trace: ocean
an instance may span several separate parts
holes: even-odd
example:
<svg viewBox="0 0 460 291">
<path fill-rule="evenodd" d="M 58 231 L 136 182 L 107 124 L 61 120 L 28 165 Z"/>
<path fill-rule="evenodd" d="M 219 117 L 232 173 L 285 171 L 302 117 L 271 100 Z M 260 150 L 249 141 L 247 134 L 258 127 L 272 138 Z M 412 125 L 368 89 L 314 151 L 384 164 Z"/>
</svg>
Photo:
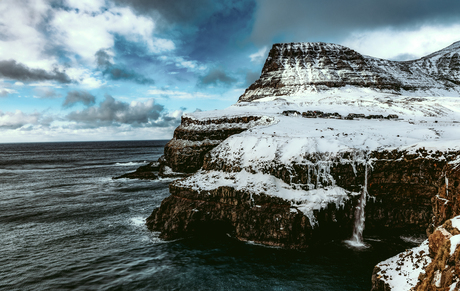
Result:
<svg viewBox="0 0 460 291">
<path fill-rule="evenodd" d="M 145 227 L 145 220 L 169 193 L 168 184 L 173 180 L 165 179 L 150 181 L 111 178 L 134 170 L 141 165 L 159 158 L 167 141 L 112 141 L 108 142 L 81 142 L 0 144 L 0 290 L 366 290 L 370 290 L 373 265 L 417 244 L 421 240 L 411 238 L 363 236 L 368 248 L 355 250 L 342 241 L 335 241 L 304 251 L 299 251 L 268 247 L 242 242 L 226 237 L 197 237 L 165 242 Z"/>
</svg>

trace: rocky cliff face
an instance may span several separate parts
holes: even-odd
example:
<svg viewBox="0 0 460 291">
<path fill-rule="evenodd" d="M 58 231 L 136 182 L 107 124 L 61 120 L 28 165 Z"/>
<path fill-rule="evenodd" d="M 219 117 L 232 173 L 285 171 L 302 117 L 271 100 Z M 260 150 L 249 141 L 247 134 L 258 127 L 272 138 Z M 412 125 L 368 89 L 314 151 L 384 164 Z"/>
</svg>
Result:
<svg viewBox="0 0 460 291">
<path fill-rule="evenodd" d="M 349 48 L 340 45 L 321 43 L 288 43 L 274 44 L 267 58 L 259 79 L 251 85 L 239 99 L 239 102 L 250 101 L 270 96 L 298 95 L 307 92 L 326 90 L 336 87 L 353 86 L 401 94 L 409 92 L 418 94 L 419 96 L 436 94 L 441 96 L 454 95 L 458 96 L 460 80 L 460 41 L 447 48 L 417 60 L 400 62 L 381 59 L 364 56 Z"/>
<path fill-rule="evenodd" d="M 181 125 L 175 129 L 173 138 L 165 147 L 165 153 L 160 161 L 161 165 L 159 174 L 163 177 L 180 176 L 185 176 L 195 172 L 202 167 L 205 154 L 215 147 L 231 135 L 237 134 L 250 128 L 259 125 L 271 123 L 271 120 L 265 118 L 261 119 L 261 116 L 234 116 L 232 117 L 225 117 L 213 118 L 201 120 L 189 117 L 182 117 Z"/>
<path fill-rule="evenodd" d="M 243 172 L 244 177 L 238 174 L 243 171 L 215 159 L 209 154 L 203 159 L 203 171 L 189 178 L 172 183 L 170 187 L 171 196 L 163 202 L 160 208 L 154 211 L 147 221 L 149 229 L 162 232 L 161 237 L 168 239 L 189 236 L 206 227 L 215 224 L 221 225 L 223 230 L 235 238 L 291 248 L 304 248 L 314 243 L 330 239 L 345 239 L 350 236 L 355 221 L 354 210 L 358 202 L 359 194 L 363 189 L 367 177 L 367 190 L 370 197 L 366 207 L 366 232 L 375 233 L 391 232 L 392 234 L 423 233 L 443 223 L 454 214 L 459 214 L 460 202 L 457 198 L 460 190 L 460 173 L 450 164 L 459 156 L 460 152 L 429 152 L 425 150 L 420 150 L 413 154 L 402 151 L 370 152 L 367 156 L 370 167 L 365 178 L 365 161 L 352 156 L 357 153 L 345 153 L 333 159 L 326 160 L 322 157 L 308 157 L 312 163 L 307 165 L 292 164 L 288 165 L 277 164 L 267 165 L 259 172 Z M 272 192 L 277 186 L 312 195 L 311 197 L 285 198 Z M 337 188 L 344 190 L 342 196 L 336 193 Z M 266 176 L 277 181 L 263 181 Z M 325 189 L 326 193 L 314 193 L 321 189 Z M 252 185 L 263 180 L 260 187 Z M 261 173 L 264 177 L 258 177 Z"/>
<path fill-rule="evenodd" d="M 170 184 L 171 196 L 165 199 L 147 220 L 148 229 L 161 232 L 161 238 L 170 239 L 212 233 L 226 234 L 241 240 L 291 248 L 305 248 L 320 241 L 350 237 L 355 224 L 363 222 L 357 209 L 362 208 L 366 232 L 419 233 L 435 234 L 437 228 L 456 215 L 460 215 L 460 98 L 456 97 L 460 91 L 459 58 L 460 43 L 415 61 L 395 62 L 367 57 L 342 46 L 317 43 L 274 45 L 265 64 L 261 77 L 240 98 L 238 103 L 222 111 L 202 112 L 185 115 L 160 160 L 159 176 L 188 176 Z M 432 260 L 439 261 L 431 252 L 428 258 L 420 249 L 411 262 L 427 269 Z M 390 290 L 391 285 L 383 273 L 375 271 L 375 290 Z M 444 260 L 452 274 L 452 264 Z M 433 281 L 430 274 L 425 281 Z"/>
</svg>

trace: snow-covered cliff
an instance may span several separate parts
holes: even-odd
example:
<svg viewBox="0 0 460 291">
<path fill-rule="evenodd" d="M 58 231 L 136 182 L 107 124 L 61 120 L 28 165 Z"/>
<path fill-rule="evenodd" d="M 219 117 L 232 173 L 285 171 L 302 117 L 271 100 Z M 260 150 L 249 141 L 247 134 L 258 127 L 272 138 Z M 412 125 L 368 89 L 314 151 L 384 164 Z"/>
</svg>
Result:
<svg viewBox="0 0 460 291">
<path fill-rule="evenodd" d="M 389 231 L 393 232 L 432 233 L 438 227 L 460 212 L 460 86 L 459 63 L 460 43 L 415 61 L 395 62 L 363 56 L 352 50 L 338 45 L 318 43 L 276 44 L 270 52 L 259 80 L 249 87 L 236 104 L 226 109 L 186 114 L 165 149 L 165 155 L 160 161 L 160 176 L 171 176 L 183 173 L 188 176 L 169 185 L 171 194 L 147 220 L 148 229 L 161 232 L 161 238 L 170 239 L 206 232 L 224 232 L 238 239 L 291 248 L 303 248 L 322 240 L 353 237 L 359 245 L 363 229 L 376 232 Z"/>
<path fill-rule="evenodd" d="M 253 83 L 239 99 L 239 101 L 249 101 L 270 96 L 302 95 L 306 93 L 328 90 L 332 88 L 343 87 L 348 85 L 364 88 L 370 88 L 376 91 L 407 95 L 424 96 L 459 96 L 460 72 L 460 61 L 459 56 L 460 42 L 457 42 L 444 49 L 417 60 L 400 62 L 387 60 L 364 56 L 353 50 L 337 44 L 315 43 L 290 43 L 274 44 L 268 56 L 259 79 Z"/>
</svg>

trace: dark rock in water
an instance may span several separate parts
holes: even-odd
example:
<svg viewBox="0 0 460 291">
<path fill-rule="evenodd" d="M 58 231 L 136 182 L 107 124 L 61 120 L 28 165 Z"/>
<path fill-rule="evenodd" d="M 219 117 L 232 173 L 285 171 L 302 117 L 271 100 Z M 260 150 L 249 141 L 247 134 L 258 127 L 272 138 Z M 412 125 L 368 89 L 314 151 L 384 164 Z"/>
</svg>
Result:
<svg viewBox="0 0 460 291">
<path fill-rule="evenodd" d="M 126 178 L 133 179 L 150 180 L 154 180 L 158 178 L 157 174 L 161 165 L 157 162 L 151 162 L 146 165 L 142 166 L 141 166 L 133 172 L 125 174 L 122 175 L 117 177 L 113 177 L 112 179 L 117 179 Z"/>
</svg>

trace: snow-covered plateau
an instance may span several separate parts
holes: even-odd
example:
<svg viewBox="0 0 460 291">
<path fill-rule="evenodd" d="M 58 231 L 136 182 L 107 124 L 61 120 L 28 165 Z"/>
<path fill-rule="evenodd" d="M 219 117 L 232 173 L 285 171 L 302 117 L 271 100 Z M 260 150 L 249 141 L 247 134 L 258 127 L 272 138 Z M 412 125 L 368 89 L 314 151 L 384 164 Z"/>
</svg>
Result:
<svg viewBox="0 0 460 291">
<path fill-rule="evenodd" d="M 363 247 L 363 232 L 409 235 L 427 233 L 432 241 L 439 241 L 440 226 L 450 233 L 448 252 L 457 262 L 447 262 L 452 276 L 426 269 L 437 259 L 434 248 L 426 242 L 416 249 L 381 263 L 373 274 L 374 290 L 408 290 L 416 286 L 441 285 L 458 290 L 459 267 L 457 245 L 460 241 L 458 230 L 460 210 L 460 41 L 448 47 L 418 60 L 403 62 L 388 61 L 365 56 L 339 45 L 316 43 L 275 44 L 269 54 L 260 78 L 246 90 L 237 103 L 223 110 L 190 113 L 183 116 L 181 125 L 175 130 L 174 137 L 165 147 L 165 155 L 160 159 L 159 175 L 163 177 L 184 176 L 170 184 L 170 197 L 166 198 L 147 220 L 148 229 L 161 232 L 161 238 L 171 239 L 212 232 L 227 234 L 237 239 L 269 245 L 300 249 L 331 239 L 351 239 L 351 245 Z M 419 276 L 424 272 L 430 276 Z"/>
<path fill-rule="evenodd" d="M 368 162 L 372 166 L 373 157 L 369 154 L 376 151 L 396 151 L 414 155 L 419 149 L 425 149 L 430 156 L 438 152 L 460 152 L 460 97 L 413 97 L 374 92 L 368 89 L 340 88 L 324 92 L 287 98 L 268 97 L 248 102 L 241 102 L 223 110 L 187 114 L 185 117 L 194 120 L 217 120 L 223 116 L 230 118 L 241 116 L 260 116 L 262 122 L 256 122 L 241 133 L 230 136 L 209 152 L 205 169 L 184 180 L 176 182 L 178 185 L 191 186 L 195 189 L 214 189 L 223 185 L 246 189 L 254 193 L 264 193 L 290 200 L 294 206 L 311 219 L 311 224 L 317 224 L 311 211 L 322 208 L 332 201 L 340 201 L 335 204 L 341 206 L 341 199 L 358 194 L 338 187 L 333 178 L 328 172 L 336 163 L 348 163 L 354 166 Z M 319 172 L 314 175 L 316 179 L 300 183 L 287 183 L 267 173 L 266 169 L 275 165 L 282 165 L 289 167 L 296 165 L 308 165 L 319 168 Z M 332 116 L 308 118 L 301 116 L 306 111 L 337 114 Z M 195 130 L 197 126 L 202 129 L 217 127 L 213 123 L 206 125 L 188 125 Z M 362 115 L 362 117 L 346 119 L 348 115 Z M 457 156 L 451 158 L 451 163 L 457 163 Z M 387 119 L 390 114 L 398 118 Z M 226 125 L 219 123 L 219 130 Z M 441 155 L 438 159 L 446 159 Z"/>
</svg>

